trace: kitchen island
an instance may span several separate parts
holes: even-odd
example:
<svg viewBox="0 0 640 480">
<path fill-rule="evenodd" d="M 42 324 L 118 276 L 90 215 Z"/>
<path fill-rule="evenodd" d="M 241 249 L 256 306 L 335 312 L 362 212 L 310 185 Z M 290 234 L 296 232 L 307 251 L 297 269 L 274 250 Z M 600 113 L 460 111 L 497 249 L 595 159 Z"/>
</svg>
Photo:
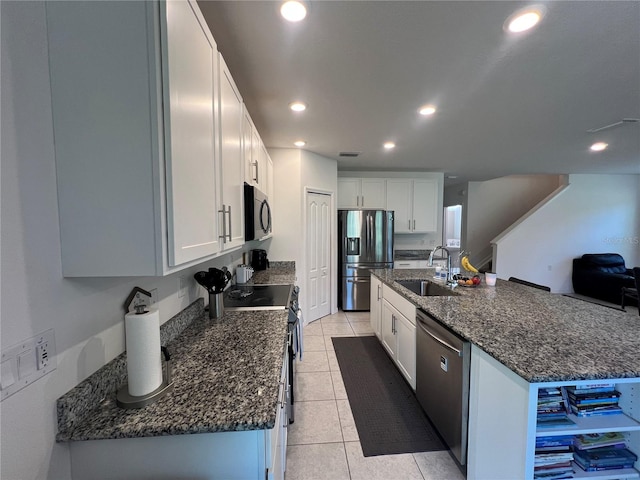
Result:
<svg viewBox="0 0 640 480">
<path fill-rule="evenodd" d="M 399 284 L 396 280 L 433 279 L 433 269 L 417 270 L 375 270 L 371 273 L 384 284 L 472 344 L 470 383 L 468 478 L 489 479 L 533 478 L 535 435 L 550 435 L 613 431 L 629 432 L 630 448 L 637 453 L 640 449 L 640 410 L 637 399 L 640 393 L 640 324 L 633 315 L 563 296 L 500 280 L 495 287 L 455 288 L 450 296 L 419 296 Z M 536 428 L 538 390 L 547 387 L 594 384 L 594 382 L 612 382 L 621 393 L 620 404 L 626 415 L 586 418 L 569 417 L 576 421 L 575 427 L 543 433 Z M 617 471 L 615 477 L 598 472 L 588 475 L 594 478 L 639 478 L 636 471 Z"/>
<path fill-rule="evenodd" d="M 58 442 L 70 442 L 73 478 L 214 478 L 245 479 L 282 478 L 286 440 L 283 414 L 287 361 L 287 311 L 228 311 L 219 319 L 209 319 L 201 298 L 161 326 L 161 343 L 170 350 L 174 385 L 170 393 L 156 402 L 139 409 L 121 409 L 116 404 L 116 391 L 126 380 L 126 352 L 92 375 L 58 400 Z M 283 282 L 295 278 L 294 262 L 290 264 L 277 271 Z"/>
</svg>

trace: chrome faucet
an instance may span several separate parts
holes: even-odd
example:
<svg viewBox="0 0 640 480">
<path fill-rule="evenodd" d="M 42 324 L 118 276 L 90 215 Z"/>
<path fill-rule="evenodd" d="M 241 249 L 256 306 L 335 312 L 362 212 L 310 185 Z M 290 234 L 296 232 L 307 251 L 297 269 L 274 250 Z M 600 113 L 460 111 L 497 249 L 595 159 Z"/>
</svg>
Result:
<svg viewBox="0 0 640 480">
<path fill-rule="evenodd" d="M 434 253 L 439 250 L 443 250 L 447 255 L 447 275 L 446 282 L 449 283 L 452 281 L 451 264 L 451 255 L 448 249 L 443 246 L 437 246 L 430 252 L 429 258 L 428 265 L 433 267 L 433 261 Z"/>
</svg>

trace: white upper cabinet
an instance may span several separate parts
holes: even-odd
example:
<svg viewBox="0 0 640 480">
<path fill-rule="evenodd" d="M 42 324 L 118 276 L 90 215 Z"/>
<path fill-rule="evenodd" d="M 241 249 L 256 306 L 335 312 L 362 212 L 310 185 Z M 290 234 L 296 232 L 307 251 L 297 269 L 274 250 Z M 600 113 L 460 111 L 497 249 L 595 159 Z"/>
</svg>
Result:
<svg viewBox="0 0 640 480">
<path fill-rule="evenodd" d="M 244 227 L 243 152 L 243 129 L 244 115 L 242 99 L 222 55 L 219 55 L 220 77 L 220 94 L 219 101 L 220 123 L 220 148 L 221 194 L 219 213 L 222 245 L 223 251 L 244 244 Z"/>
<path fill-rule="evenodd" d="M 271 201 L 272 206 L 273 202 L 274 190 L 273 185 L 274 173 L 273 162 L 265 147 L 264 153 L 265 151 L 266 167 L 266 190 L 265 192 L 267 196 Z"/>
<path fill-rule="evenodd" d="M 432 232 L 437 230 L 437 225 L 438 217 L 441 213 L 439 210 L 439 190 L 437 181 L 430 179 L 414 179 L 413 184 L 412 193 L 413 231 L 415 233 Z"/>
<path fill-rule="evenodd" d="M 54 127 L 63 275 L 68 276 L 142 276 L 165 275 L 213 257 L 220 250 L 216 196 L 214 81 L 216 74 L 216 45 L 195 2 L 46 2 L 47 15 L 52 106 Z"/>
<path fill-rule="evenodd" d="M 165 149 L 167 193 L 167 213 L 169 232 L 169 266 L 175 266 L 218 253 L 220 240 L 216 196 L 215 140 L 214 109 L 214 78 L 216 74 L 217 54 L 216 45 L 196 5 L 185 2 L 166 2 L 166 31 L 162 32 L 167 39 L 163 89 L 167 119 L 165 123 Z"/>
<path fill-rule="evenodd" d="M 252 121 L 250 116 L 245 106 L 245 117 L 243 125 L 244 129 L 243 135 L 245 143 L 244 151 L 245 155 L 245 182 L 256 187 L 261 191 L 266 194 L 266 151 L 260 136 Z"/>
<path fill-rule="evenodd" d="M 438 199 L 439 191 L 437 179 L 411 179 L 398 178 L 386 180 L 386 209 L 395 211 L 395 218 L 394 229 L 395 233 L 424 233 L 436 231 L 439 205 Z"/>
<path fill-rule="evenodd" d="M 273 164 L 269 154 L 245 106 L 243 121 L 243 147 L 244 169 L 244 182 L 257 188 L 269 198 L 273 195 Z"/>
<path fill-rule="evenodd" d="M 381 178 L 351 178 L 343 177 L 338 179 L 338 208 L 345 209 L 349 208 L 360 209 L 385 209 L 385 180 Z"/>
</svg>

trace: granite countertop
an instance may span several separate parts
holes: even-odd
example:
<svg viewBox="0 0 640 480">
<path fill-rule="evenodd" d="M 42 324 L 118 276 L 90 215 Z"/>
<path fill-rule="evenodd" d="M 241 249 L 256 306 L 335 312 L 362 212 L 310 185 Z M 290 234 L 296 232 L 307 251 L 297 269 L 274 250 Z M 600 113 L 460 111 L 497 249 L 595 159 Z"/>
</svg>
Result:
<svg viewBox="0 0 640 480">
<path fill-rule="evenodd" d="M 407 270 L 372 270 L 373 274 L 396 291 L 461 336 L 477 346 L 529 382 L 539 382 L 640 377 L 640 323 L 635 315 L 561 295 L 498 279 L 495 288 L 482 284 L 475 288 L 456 287 L 453 296 L 423 297 L 415 294 L 394 281 L 402 279 L 433 279 L 433 269 L 412 269 Z"/>
<path fill-rule="evenodd" d="M 121 409 L 115 404 L 115 392 L 111 393 L 87 419 L 72 430 L 58 433 L 58 441 L 105 439 L 263 429 L 274 428 L 276 417 L 279 381 L 286 341 L 287 315 L 286 311 L 255 311 L 251 312 L 226 312 L 221 319 L 211 321 L 205 313 L 192 322 L 176 340 L 168 345 L 172 355 L 174 387 L 172 391 L 155 403 L 139 409 Z"/>
<path fill-rule="evenodd" d="M 211 320 L 205 312 L 203 298 L 198 300 L 161 326 L 161 344 L 167 346 L 172 356 L 173 390 L 156 402 L 139 409 L 121 409 L 116 404 L 116 391 L 126 380 L 126 352 L 120 355 L 57 400 L 58 428 L 56 440 L 60 442 L 71 441 L 125 438 L 267 429 L 273 428 L 276 420 L 279 382 L 286 345 L 288 311 L 226 311 L 221 319 Z M 273 276 L 266 275 L 267 282 L 254 276 L 253 283 L 293 283 L 295 276 L 295 262 L 279 262 L 270 270 L 282 282 L 275 282 Z"/>
<path fill-rule="evenodd" d="M 272 261 L 266 270 L 255 271 L 253 276 L 250 281 L 246 283 L 247 285 L 254 284 L 295 284 L 296 279 L 295 268 L 295 262 L 291 261 Z"/>
</svg>

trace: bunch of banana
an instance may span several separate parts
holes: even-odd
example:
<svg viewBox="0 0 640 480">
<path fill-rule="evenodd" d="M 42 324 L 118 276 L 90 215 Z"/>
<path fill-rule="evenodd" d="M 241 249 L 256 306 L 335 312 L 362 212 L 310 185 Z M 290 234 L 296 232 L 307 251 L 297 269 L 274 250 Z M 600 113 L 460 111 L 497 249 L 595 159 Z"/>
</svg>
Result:
<svg viewBox="0 0 640 480">
<path fill-rule="evenodd" d="M 466 270 L 474 273 L 478 273 L 478 269 L 473 266 L 470 262 L 467 255 L 461 257 L 460 263 L 462 267 Z"/>
</svg>

